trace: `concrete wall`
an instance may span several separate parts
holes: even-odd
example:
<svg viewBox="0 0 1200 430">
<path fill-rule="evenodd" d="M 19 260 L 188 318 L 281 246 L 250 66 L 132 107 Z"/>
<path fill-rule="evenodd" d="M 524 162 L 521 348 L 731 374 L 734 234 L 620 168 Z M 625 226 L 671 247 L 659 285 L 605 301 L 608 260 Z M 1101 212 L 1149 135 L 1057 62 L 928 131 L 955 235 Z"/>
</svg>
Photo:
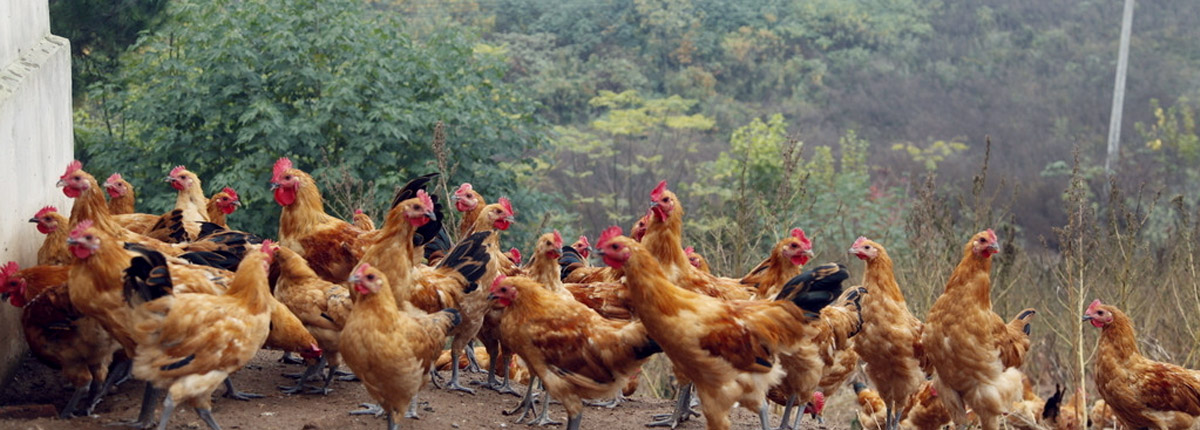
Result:
<svg viewBox="0 0 1200 430">
<path fill-rule="evenodd" d="M 0 264 L 14 259 L 24 268 L 36 262 L 36 253 L 44 237 L 27 221 L 44 205 L 54 205 L 64 212 L 69 211 L 71 202 L 55 187 L 55 183 L 73 157 L 73 141 L 69 40 L 49 34 L 48 0 L 0 0 L 0 203 Z M 4 302 L 0 307 L 0 383 L 8 380 L 26 349 L 19 323 L 19 311 Z"/>
</svg>

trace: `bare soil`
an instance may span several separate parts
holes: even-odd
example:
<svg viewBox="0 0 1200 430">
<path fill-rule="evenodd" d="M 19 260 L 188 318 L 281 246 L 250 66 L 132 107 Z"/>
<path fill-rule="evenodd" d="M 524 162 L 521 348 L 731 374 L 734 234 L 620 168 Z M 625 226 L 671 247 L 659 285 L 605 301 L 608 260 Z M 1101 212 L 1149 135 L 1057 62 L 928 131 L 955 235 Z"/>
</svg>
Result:
<svg viewBox="0 0 1200 430">
<path fill-rule="evenodd" d="M 267 395 L 260 399 L 240 401 L 219 397 L 225 388 L 218 388 L 214 401 L 213 417 L 225 429 L 378 429 L 387 427 L 385 419 L 368 416 L 351 416 L 346 412 L 357 409 L 360 403 L 372 401 L 360 382 L 333 381 L 333 391 L 327 395 L 282 395 L 276 386 L 294 382 L 280 374 L 299 372 L 303 367 L 279 363 L 280 352 L 261 351 L 248 367 L 233 375 L 233 381 L 239 390 Z M 514 408 L 520 402 L 517 397 L 477 388 L 475 395 L 439 389 L 427 384 L 417 397 L 424 405 L 419 421 L 398 418 L 403 429 L 487 429 L 526 428 L 501 412 Z M 66 420 L 48 417 L 30 419 L 0 418 L 0 429 L 73 430 L 112 429 L 104 424 L 133 419 L 137 415 L 143 387 L 141 382 L 131 381 L 116 388 L 97 408 L 94 415 Z M 35 409 L 50 410 L 44 405 L 52 405 L 55 411 L 63 407 L 72 389 L 58 372 L 43 365 L 30 357 L 25 360 L 15 378 L 0 390 L 0 409 L 17 405 L 31 405 Z M 631 400 L 613 408 L 589 407 L 585 410 L 581 429 L 642 429 L 652 414 L 670 413 L 673 401 L 636 395 Z M 170 421 L 167 429 L 204 429 L 208 428 L 193 411 L 179 408 Z M 738 407 L 732 415 L 734 429 L 756 429 L 759 425 L 756 415 Z M 704 419 L 698 416 L 682 424 L 679 429 L 704 429 Z M 551 418 L 566 421 L 566 415 L 561 405 L 552 404 Z M 463 373 L 467 381 L 482 381 L 485 375 Z M 803 427 L 807 429 L 819 428 L 814 422 L 806 421 Z M 524 387 L 514 383 L 515 388 L 523 392 Z"/>
</svg>

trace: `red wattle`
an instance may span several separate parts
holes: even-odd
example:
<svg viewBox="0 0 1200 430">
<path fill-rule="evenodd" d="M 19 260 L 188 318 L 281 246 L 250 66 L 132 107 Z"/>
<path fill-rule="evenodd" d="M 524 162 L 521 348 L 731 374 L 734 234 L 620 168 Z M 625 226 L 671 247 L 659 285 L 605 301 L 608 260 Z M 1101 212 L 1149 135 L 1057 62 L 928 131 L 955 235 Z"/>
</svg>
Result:
<svg viewBox="0 0 1200 430">
<path fill-rule="evenodd" d="M 288 206 L 294 203 L 296 194 L 294 190 L 287 188 L 283 187 L 279 187 L 274 190 L 274 198 L 276 202 L 282 206 Z"/>
</svg>

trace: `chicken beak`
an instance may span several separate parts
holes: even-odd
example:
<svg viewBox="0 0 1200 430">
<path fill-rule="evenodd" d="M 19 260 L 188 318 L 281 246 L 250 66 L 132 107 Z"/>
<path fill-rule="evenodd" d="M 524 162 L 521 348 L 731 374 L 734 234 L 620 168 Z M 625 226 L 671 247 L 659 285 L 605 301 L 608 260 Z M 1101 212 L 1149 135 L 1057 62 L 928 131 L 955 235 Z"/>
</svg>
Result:
<svg viewBox="0 0 1200 430">
<path fill-rule="evenodd" d="M 815 258 L 815 254 L 811 249 L 803 251 L 803 255 L 804 255 L 811 259 L 814 258 Z"/>
<path fill-rule="evenodd" d="M 456 202 L 462 198 L 459 195 L 455 194 L 454 194 L 449 197 L 451 202 Z"/>
<path fill-rule="evenodd" d="M 505 220 L 511 223 L 515 223 L 516 219 L 514 215 L 510 215 L 505 218 Z"/>
<path fill-rule="evenodd" d="M 273 191 L 279 188 L 279 184 L 274 182 L 270 182 L 270 190 Z"/>
<path fill-rule="evenodd" d="M 169 175 L 168 177 L 164 178 L 164 182 L 174 182 L 177 180 Z"/>
<path fill-rule="evenodd" d="M 76 245 L 80 243 L 77 239 L 72 237 L 68 237 L 65 242 L 69 245 Z"/>
<path fill-rule="evenodd" d="M 243 204 L 239 201 L 241 200 L 234 200 L 233 202 L 232 200 L 232 205 L 236 207 L 241 207 L 242 205 Z"/>
<path fill-rule="evenodd" d="M 1085 315 L 1082 317 L 1082 321 L 1089 321 L 1093 319 L 1094 318 L 1090 315 Z"/>
<path fill-rule="evenodd" d="M 65 180 L 61 179 L 56 182 L 56 187 L 65 187 L 67 184 Z"/>
<path fill-rule="evenodd" d="M 499 297 L 492 293 L 489 293 L 488 297 L 487 295 L 487 300 L 489 301 L 493 301 L 497 299 Z"/>
<path fill-rule="evenodd" d="M 30 218 L 28 221 L 28 222 L 33 223 L 37 223 L 39 222 L 38 218 Z"/>
<path fill-rule="evenodd" d="M 1000 245 L 998 241 L 994 241 L 989 245 L 989 249 L 993 250 L 992 251 L 997 253 L 1000 252 Z"/>
<path fill-rule="evenodd" d="M 431 211 L 427 211 L 424 215 L 429 218 L 430 221 L 437 221 L 437 216 L 435 212 Z"/>
</svg>

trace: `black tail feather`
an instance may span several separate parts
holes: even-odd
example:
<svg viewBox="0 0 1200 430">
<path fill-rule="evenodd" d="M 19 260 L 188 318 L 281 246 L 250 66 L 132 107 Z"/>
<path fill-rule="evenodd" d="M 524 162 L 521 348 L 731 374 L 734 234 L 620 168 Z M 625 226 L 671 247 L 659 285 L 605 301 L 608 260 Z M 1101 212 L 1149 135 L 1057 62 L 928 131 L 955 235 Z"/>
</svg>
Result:
<svg viewBox="0 0 1200 430">
<path fill-rule="evenodd" d="M 191 240 L 185 228 L 184 230 L 182 209 L 175 209 L 160 217 L 156 224 L 147 231 L 146 235 L 150 236 L 154 233 L 160 231 L 166 231 L 166 235 L 154 235 L 157 237 L 166 237 L 166 242 L 175 243 L 183 243 Z"/>
<path fill-rule="evenodd" d="M 195 264 L 213 267 L 231 271 L 235 271 L 240 263 L 242 255 L 233 251 L 220 250 L 216 251 L 198 251 L 188 252 L 180 255 L 178 257 Z M 244 255 L 244 248 L 239 251 Z"/>
<path fill-rule="evenodd" d="M 172 294 L 173 286 L 165 257 L 159 252 L 131 243 L 126 243 L 125 248 L 140 255 L 132 258 L 130 266 L 124 270 L 124 297 L 127 303 L 133 306 Z"/>
<path fill-rule="evenodd" d="M 456 326 L 460 324 L 462 319 L 460 311 L 458 309 L 450 308 L 446 308 L 441 311 L 451 315 L 451 321 L 452 327 Z"/>
<path fill-rule="evenodd" d="M 487 245 L 483 242 L 493 233 L 489 231 L 475 233 L 460 241 L 440 263 L 437 267 L 450 267 L 462 274 L 469 284 L 464 288 L 464 292 L 469 293 L 473 291 L 478 287 L 476 283 L 487 271 L 487 265 L 491 258 L 488 252 Z"/>
<path fill-rule="evenodd" d="M 1056 419 L 1060 413 L 1061 405 L 1065 391 L 1065 389 L 1058 384 L 1056 384 L 1056 391 L 1045 403 L 1042 414 L 1042 419 L 1047 420 Z"/>
<path fill-rule="evenodd" d="M 391 204 L 388 208 L 393 208 L 402 201 L 417 197 L 417 191 L 425 188 L 431 180 L 440 174 L 438 171 L 420 176 L 411 180 L 397 190 L 394 196 Z"/>
<path fill-rule="evenodd" d="M 778 295 L 777 300 L 789 300 L 808 313 L 817 314 L 821 309 L 830 304 L 841 295 L 843 289 L 842 282 L 848 278 L 849 274 L 845 266 L 835 263 L 828 263 L 805 272 L 789 280 Z"/>
<path fill-rule="evenodd" d="M 661 346 L 653 339 L 647 336 L 645 343 L 634 347 L 634 351 L 635 359 L 641 360 L 649 357 L 657 353 L 663 352 Z"/>
<path fill-rule="evenodd" d="M 563 246 L 561 254 L 558 260 L 558 264 L 560 265 L 560 278 L 564 279 L 572 272 L 579 267 L 582 267 L 586 265 L 586 261 L 578 251 L 569 246 Z"/>
</svg>

